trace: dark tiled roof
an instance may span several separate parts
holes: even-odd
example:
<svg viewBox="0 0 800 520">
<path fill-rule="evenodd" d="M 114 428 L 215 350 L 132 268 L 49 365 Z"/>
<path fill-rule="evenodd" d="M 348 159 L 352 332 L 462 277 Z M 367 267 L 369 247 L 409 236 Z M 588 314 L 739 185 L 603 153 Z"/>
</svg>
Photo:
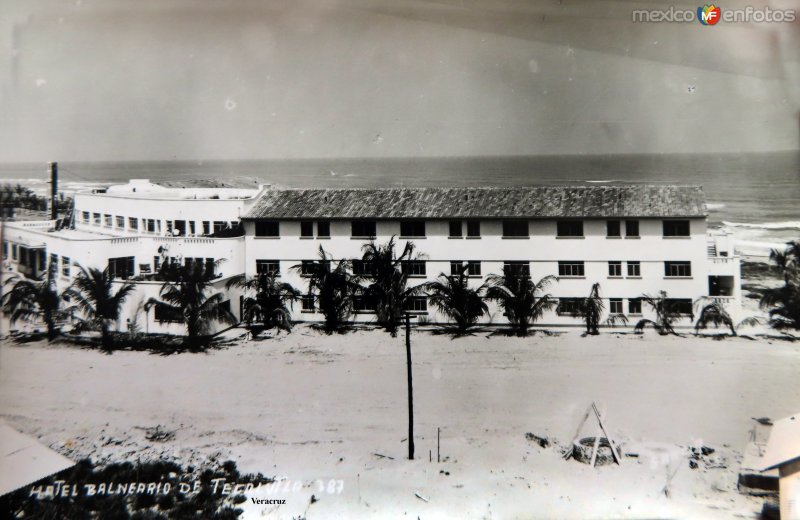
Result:
<svg viewBox="0 0 800 520">
<path fill-rule="evenodd" d="M 361 218 L 378 219 L 423 218 L 427 219 L 472 218 L 639 217 L 703 217 L 707 215 L 703 192 L 700 186 L 648 185 L 615 185 L 611 186 L 546 186 L 503 188 L 404 188 L 378 189 L 272 189 L 265 192 L 243 218 L 248 219 L 346 219 Z"/>
</svg>

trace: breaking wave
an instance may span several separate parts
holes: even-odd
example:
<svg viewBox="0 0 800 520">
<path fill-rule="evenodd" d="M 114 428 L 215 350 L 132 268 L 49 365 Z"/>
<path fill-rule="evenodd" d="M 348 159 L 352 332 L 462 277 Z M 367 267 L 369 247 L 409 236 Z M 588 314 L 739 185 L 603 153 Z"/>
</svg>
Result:
<svg viewBox="0 0 800 520">
<path fill-rule="evenodd" d="M 800 221 L 769 222 L 767 223 L 740 223 L 723 221 L 722 224 L 728 227 L 771 230 L 792 230 L 796 229 L 800 230 Z"/>
</svg>

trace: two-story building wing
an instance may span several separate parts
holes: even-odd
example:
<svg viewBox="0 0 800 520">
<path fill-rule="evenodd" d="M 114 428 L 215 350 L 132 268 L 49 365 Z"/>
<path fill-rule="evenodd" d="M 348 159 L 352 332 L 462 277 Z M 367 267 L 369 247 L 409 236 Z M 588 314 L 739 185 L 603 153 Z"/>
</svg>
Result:
<svg viewBox="0 0 800 520">
<path fill-rule="evenodd" d="M 650 314 L 642 305 L 641 295 L 665 292 L 690 315 L 693 302 L 703 296 L 712 296 L 733 307 L 739 298 L 739 264 L 727 239 L 708 242 L 705 199 L 699 186 L 548 186 L 509 188 L 425 188 L 266 190 L 243 217 L 245 228 L 245 270 L 250 276 L 267 269 L 279 271 L 285 280 L 302 289 L 308 284 L 301 271 L 292 267 L 317 258 L 320 245 L 335 259 L 359 259 L 368 241 L 385 242 L 397 236 L 400 251 L 406 241 L 413 241 L 422 258 L 405 266 L 410 285 L 432 280 L 442 273 L 451 274 L 466 262 L 476 288 L 492 273 L 500 274 L 506 264 L 529 272 L 535 280 L 551 274 L 559 278 L 549 293 L 560 299 L 562 312 L 551 312 L 542 322 L 553 325 L 577 323 L 568 310 L 573 299 L 587 296 L 593 283 L 600 283 L 608 312 L 633 317 Z M 422 299 L 412 305 L 414 311 L 436 322 L 443 319 Z M 296 319 L 319 319 L 307 303 Z M 486 319 L 496 323 L 505 321 L 496 307 Z M 363 309 L 360 319 L 371 320 L 369 309 Z"/>
</svg>

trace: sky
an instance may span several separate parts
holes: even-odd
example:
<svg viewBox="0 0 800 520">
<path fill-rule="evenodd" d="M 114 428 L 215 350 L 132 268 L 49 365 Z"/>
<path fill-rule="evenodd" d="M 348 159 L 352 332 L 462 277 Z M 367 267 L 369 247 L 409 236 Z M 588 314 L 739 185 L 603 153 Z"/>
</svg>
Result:
<svg viewBox="0 0 800 520">
<path fill-rule="evenodd" d="M 672 7 L 695 10 L 697 3 L 602 0 L 379 0 L 329 0 L 286 2 L 236 0 L 2 0 L 0 12 L 0 162 L 309 158 L 735 152 L 795 151 L 800 145 L 800 23 L 698 24 L 632 23 L 632 9 Z M 751 3 L 800 11 L 798 0 Z M 725 2 L 724 9 L 748 5 L 736 0 Z"/>
</svg>

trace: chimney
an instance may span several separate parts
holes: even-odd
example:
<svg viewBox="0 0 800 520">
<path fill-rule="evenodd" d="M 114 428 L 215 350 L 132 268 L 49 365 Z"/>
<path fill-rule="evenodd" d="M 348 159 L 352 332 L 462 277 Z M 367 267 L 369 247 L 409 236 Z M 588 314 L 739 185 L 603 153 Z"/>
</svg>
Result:
<svg viewBox="0 0 800 520">
<path fill-rule="evenodd" d="M 51 177 L 51 220 L 57 220 L 58 216 L 57 205 L 58 181 L 58 164 L 59 163 L 55 162 L 50 163 Z"/>
</svg>

